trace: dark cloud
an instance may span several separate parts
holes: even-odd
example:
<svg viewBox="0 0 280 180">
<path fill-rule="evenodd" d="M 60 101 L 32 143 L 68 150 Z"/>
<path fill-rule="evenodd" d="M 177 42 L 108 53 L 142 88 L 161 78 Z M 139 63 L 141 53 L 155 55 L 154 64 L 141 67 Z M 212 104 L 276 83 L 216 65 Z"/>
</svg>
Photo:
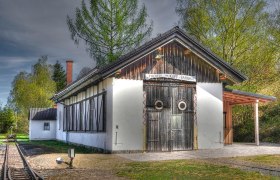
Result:
<svg viewBox="0 0 280 180">
<path fill-rule="evenodd" d="M 28 71 L 30 72 L 32 64 L 36 63 L 39 57 L 43 55 L 48 55 L 50 63 L 54 63 L 57 59 L 64 63 L 66 59 L 72 59 L 75 61 L 74 68 L 74 77 L 78 74 L 81 68 L 87 66 L 93 67 L 94 63 L 85 50 L 85 46 L 81 43 L 79 46 L 75 45 L 71 39 L 66 22 L 66 16 L 69 15 L 74 18 L 75 8 L 80 6 L 81 1 L 75 0 L 0 0 L 0 102 L 5 103 L 9 92 L 11 83 L 15 75 L 21 71 Z M 145 3 L 149 15 L 149 19 L 153 20 L 154 28 L 152 37 L 162 33 L 173 27 L 177 23 L 178 19 L 175 10 L 176 0 L 140 0 L 139 5 Z"/>
<path fill-rule="evenodd" d="M 76 0 L 44 1 L 46 0 L 24 0 L 26 1 L 19 0 L 7 1 L 1 0 L 0 7 L 0 35 L 1 43 L 0 47 L 6 47 L 4 52 L 0 51 L 2 55 L 9 56 L 29 56 L 38 57 L 42 55 L 49 55 L 49 58 L 53 59 L 62 58 L 80 58 L 82 62 L 81 65 L 87 65 L 87 62 L 92 63 L 87 52 L 85 52 L 83 46 L 77 48 L 77 47 L 70 38 L 70 34 L 66 22 L 66 16 L 74 13 L 76 6 L 79 6 L 80 2 Z"/>
<path fill-rule="evenodd" d="M 140 3 L 140 4 L 144 3 L 147 8 L 148 14 L 150 19 L 153 20 L 153 36 L 160 34 L 158 33 L 163 33 L 168 30 L 177 25 L 178 25 L 179 18 L 176 13 L 175 10 L 177 3 L 177 1 L 175 0 L 141 0 Z"/>
</svg>

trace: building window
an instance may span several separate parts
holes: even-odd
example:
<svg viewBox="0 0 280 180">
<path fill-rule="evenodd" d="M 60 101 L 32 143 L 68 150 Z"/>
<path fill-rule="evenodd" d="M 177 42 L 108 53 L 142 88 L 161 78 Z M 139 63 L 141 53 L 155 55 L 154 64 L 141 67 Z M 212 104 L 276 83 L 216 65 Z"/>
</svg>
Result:
<svg viewBox="0 0 280 180">
<path fill-rule="evenodd" d="M 70 131 L 91 132 L 104 132 L 106 131 L 105 127 L 106 127 L 106 114 L 105 107 L 106 109 L 105 100 L 105 92 L 102 92 L 91 97 L 76 103 L 70 105 L 66 105 L 64 111 L 66 116 L 64 120 L 63 130 L 66 131 Z"/>
<path fill-rule="evenodd" d="M 48 122 L 44 122 L 44 129 L 45 131 L 49 131 L 50 129 L 50 123 Z"/>
</svg>

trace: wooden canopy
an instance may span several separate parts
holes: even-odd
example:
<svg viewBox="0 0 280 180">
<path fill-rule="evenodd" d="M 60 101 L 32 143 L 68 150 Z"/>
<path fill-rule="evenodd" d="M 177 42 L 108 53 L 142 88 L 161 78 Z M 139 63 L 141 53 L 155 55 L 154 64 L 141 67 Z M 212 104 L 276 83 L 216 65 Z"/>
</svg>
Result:
<svg viewBox="0 0 280 180">
<path fill-rule="evenodd" d="M 258 109 L 259 105 L 259 102 L 266 102 L 275 101 L 276 99 L 275 97 L 252 93 L 237 90 L 225 89 L 224 88 L 223 97 L 224 109 L 224 113 L 225 117 L 224 118 L 225 122 L 224 127 L 225 125 L 224 132 L 224 143 L 227 144 L 232 144 L 233 142 L 233 135 L 232 110 L 232 106 L 236 105 L 240 105 L 253 104 L 254 106 L 254 114 L 255 134 L 255 141 L 256 145 L 259 145 L 259 113 Z"/>
<path fill-rule="evenodd" d="M 252 104 L 256 102 L 257 100 L 260 102 L 266 102 L 275 101 L 276 99 L 275 97 L 252 93 L 237 90 L 225 89 L 224 88 L 223 98 L 224 102 L 229 102 L 230 105 L 237 105 L 248 104 Z"/>
</svg>

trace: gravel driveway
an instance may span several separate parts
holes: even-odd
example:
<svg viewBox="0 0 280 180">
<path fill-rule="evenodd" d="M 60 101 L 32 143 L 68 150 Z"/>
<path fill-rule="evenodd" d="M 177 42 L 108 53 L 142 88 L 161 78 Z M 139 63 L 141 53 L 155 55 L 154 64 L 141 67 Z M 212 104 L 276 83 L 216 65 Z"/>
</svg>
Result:
<svg viewBox="0 0 280 180">
<path fill-rule="evenodd" d="M 122 154 L 118 154 L 118 156 L 134 161 L 157 161 L 166 160 L 189 159 L 196 159 L 217 158 L 224 158 L 229 157 L 248 156 L 261 155 L 274 154 L 280 154 L 280 145 L 276 144 L 264 144 L 264 143 L 259 146 L 257 146 L 253 144 L 247 143 L 248 144 L 242 143 L 237 143 L 232 145 L 228 145 L 223 148 L 219 149 L 196 150 L 190 151 L 177 151 L 171 152 L 149 153 L 142 153 Z"/>
</svg>

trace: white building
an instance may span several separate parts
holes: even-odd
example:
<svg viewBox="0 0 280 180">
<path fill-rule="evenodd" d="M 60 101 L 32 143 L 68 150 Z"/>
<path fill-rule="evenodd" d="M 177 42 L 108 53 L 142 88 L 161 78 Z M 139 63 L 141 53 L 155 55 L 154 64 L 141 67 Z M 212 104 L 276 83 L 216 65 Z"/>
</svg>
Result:
<svg viewBox="0 0 280 180">
<path fill-rule="evenodd" d="M 55 140 L 56 138 L 56 124 L 57 124 L 56 120 L 57 112 L 56 108 L 31 108 L 29 114 L 29 139 L 32 140 Z"/>
<path fill-rule="evenodd" d="M 249 103 L 255 104 L 255 113 L 258 113 L 258 102 L 265 102 L 275 100 L 273 97 L 225 89 L 225 85 L 230 85 L 244 81 L 246 77 L 215 55 L 209 50 L 190 37 L 177 27 L 159 36 L 120 58 L 115 62 L 100 69 L 96 68 L 91 71 L 84 77 L 70 84 L 63 90 L 52 97 L 57 103 L 56 139 L 64 141 L 103 149 L 110 152 L 145 151 L 169 151 L 198 149 L 221 148 L 226 144 L 232 144 L 232 130 L 231 109 L 233 105 Z M 67 66 L 67 78 L 71 79 L 72 68 L 71 60 Z M 255 119 L 256 125 L 256 142 L 258 145 L 258 114 Z"/>
</svg>

